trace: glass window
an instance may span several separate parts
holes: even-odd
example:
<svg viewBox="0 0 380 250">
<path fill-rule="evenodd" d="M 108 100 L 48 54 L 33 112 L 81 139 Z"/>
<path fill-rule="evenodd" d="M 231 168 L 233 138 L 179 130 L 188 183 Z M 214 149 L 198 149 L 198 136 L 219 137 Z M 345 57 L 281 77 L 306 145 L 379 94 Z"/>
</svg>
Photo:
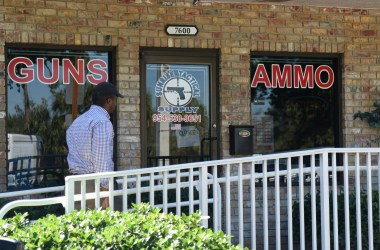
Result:
<svg viewBox="0 0 380 250">
<path fill-rule="evenodd" d="M 336 146 L 340 146 L 341 131 L 339 127 L 340 107 L 339 99 L 340 59 L 339 55 L 296 55 L 288 54 L 278 55 L 252 54 L 251 59 L 251 105 L 252 123 L 255 127 L 255 153 L 268 153 L 309 148 Z"/>
<path fill-rule="evenodd" d="M 191 64 L 187 65 L 179 64 L 146 64 L 146 87 L 147 95 L 146 99 L 147 115 L 147 154 L 150 166 L 165 165 L 177 158 L 180 161 L 185 162 L 204 160 L 210 158 L 209 153 L 205 153 L 202 147 L 206 146 L 204 138 L 209 137 L 210 110 L 209 107 L 209 65 Z"/>
<path fill-rule="evenodd" d="M 219 134 L 218 127 L 218 99 L 217 72 L 218 50 L 198 49 L 148 49 L 141 49 L 141 101 L 141 115 L 142 119 L 141 126 L 143 133 L 141 134 L 142 148 L 141 155 L 143 167 L 168 165 L 217 159 L 219 155 L 218 138 Z"/>
<path fill-rule="evenodd" d="M 66 158 L 67 150 L 65 135 L 66 128 L 70 125 L 72 120 L 91 106 L 91 89 L 97 83 L 110 80 L 111 51 L 93 49 L 87 50 L 78 47 L 73 49 L 59 48 L 49 49 L 43 48 L 11 46 L 6 49 L 7 63 L 7 125 L 8 147 L 8 189 L 24 189 L 39 186 L 63 185 L 63 177 L 67 168 Z"/>
</svg>

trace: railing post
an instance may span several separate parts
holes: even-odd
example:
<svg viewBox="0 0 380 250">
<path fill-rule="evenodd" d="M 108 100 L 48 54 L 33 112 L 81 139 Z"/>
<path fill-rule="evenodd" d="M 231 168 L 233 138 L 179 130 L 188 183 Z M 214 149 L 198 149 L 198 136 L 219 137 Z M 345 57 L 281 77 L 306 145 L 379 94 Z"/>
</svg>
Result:
<svg viewBox="0 0 380 250">
<path fill-rule="evenodd" d="M 65 182 L 65 199 L 66 205 L 65 209 L 66 214 L 67 214 L 74 210 L 74 197 L 75 193 L 74 181 L 68 179 L 68 177 L 66 177 Z"/>
<path fill-rule="evenodd" d="M 321 237 L 322 235 L 321 249 L 328 250 L 330 249 L 330 222 L 329 199 L 329 175 L 328 156 L 328 152 L 324 152 L 319 156 L 321 156 L 320 165 L 321 163 L 320 170 L 320 191 L 321 197 L 320 195 L 321 203 Z"/>
<path fill-rule="evenodd" d="M 202 221 L 202 225 L 205 227 L 208 227 L 208 197 L 207 178 L 207 167 L 203 166 L 200 170 L 200 181 L 199 185 L 200 197 L 200 203 L 199 207 L 201 212 L 201 216 L 203 217 Z"/>
</svg>

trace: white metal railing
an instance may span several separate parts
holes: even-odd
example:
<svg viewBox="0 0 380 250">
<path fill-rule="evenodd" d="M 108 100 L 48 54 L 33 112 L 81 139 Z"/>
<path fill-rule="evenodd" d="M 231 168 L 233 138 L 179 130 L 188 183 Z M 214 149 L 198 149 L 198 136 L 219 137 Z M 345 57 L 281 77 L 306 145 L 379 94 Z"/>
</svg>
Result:
<svg viewBox="0 0 380 250">
<path fill-rule="evenodd" d="M 266 155 L 150 168 L 95 174 L 66 177 L 64 200 L 60 200 L 68 213 L 74 209 L 77 201 L 83 209 L 88 199 L 95 199 L 96 206 L 100 207 L 100 198 L 110 196 L 110 208 L 114 209 L 114 197 L 122 197 L 122 210 L 127 211 L 130 207 L 131 200 L 136 203 L 148 201 L 153 205 L 161 207 L 164 212 L 173 212 L 179 215 L 184 211 L 191 213 L 199 209 L 204 216 L 211 215 L 212 229 L 217 230 L 221 229 L 233 237 L 232 242 L 255 249 L 349 249 L 353 247 L 357 249 L 374 249 L 379 247 L 374 239 L 374 219 L 380 217 L 380 206 L 373 210 L 373 201 L 379 200 L 380 180 L 380 148 L 326 148 Z M 102 178 L 108 178 L 111 190 L 101 192 L 97 187 L 93 193 L 86 193 L 85 182 L 93 179 L 98 184 Z M 354 215 L 350 210 L 350 203 L 354 194 L 356 204 L 361 204 L 362 196 L 367 199 L 365 211 L 360 206 L 356 206 Z M 81 182 L 81 193 L 75 194 L 75 182 Z M 355 231 L 350 228 L 352 218 L 356 218 Z M 115 181 L 121 185 L 121 189 L 116 189 Z M 208 227 L 208 221 L 204 219 L 203 224 Z M 339 200 L 343 195 L 343 207 Z M 377 190 L 376 197 L 371 194 Z M 368 218 L 363 222 L 362 217 Z"/>
<path fill-rule="evenodd" d="M 14 208 L 22 206 L 26 207 L 27 206 L 40 206 L 45 205 L 56 204 L 61 203 L 65 207 L 63 196 L 61 197 L 42 198 L 36 199 L 30 199 L 30 197 L 53 193 L 64 193 L 64 186 L 56 186 L 54 187 L 50 187 L 24 190 L 9 192 L 0 193 L 0 199 L 4 199 L 11 198 L 13 199 L 22 197 L 20 200 L 15 200 L 11 202 L 4 205 L 0 210 L 0 219 L 4 217 L 6 213 Z"/>
<path fill-rule="evenodd" d="M 63 192 L 64 190 L 64 186 L 56 186 L 52 187 L 48 187 L 44 188 L 32 189 L 16 191 L 0 193 L 0 199 L 11 198 L 17 197 L 34 195 L 39 194 L 44 194 L 58 192 Z"/>
<path fill-rule="evenodd" d="M 207 165 L 200 163 L 189 163 L 189 164 L 121 171 L 106 173 L 70 176 L 66 177 L 65 201 L 67 214 L 76 208 L 86 209 L 86 202 L 91 199 L 95 199 L 95 208 L 101 207 L 101 198 L 105 197 L 109 197 L 109 206 L 111 210 L 115 210 L 115 197 L 121 197 L 122 211 L 128 211 L 131 207 L 131 203 L 129 199 L 133 198 L 133 203 L 139 204 L 143 201 L 149 202 L 153 206 L 162 208 L 163 212 L 174 212 L 178 215 L 181 215 L 184 208 L 190 214 L 197 210 L 202 211 L 203 223 L 206 227 L 208 224 L 208 204 L 212 205 L 213 213 L 214 230 L 220 230 L 221 206 L 221 188 L 211 174 L 207 172 Z M 95 192 L 91 193 L 86 193 L 86 182 L 95 180 Z M 101 179 L 108 179 L 109 187 L 109 191 L 100 191 L 100 183 Z M 80 182 L 81 191 L 75 194 L 75 182 Z M 119 190 L 113 183 L 118 183 L 120 187 Z M 211 186 L 213 191 L 209 193 Z M 156 201 L 157 195 L 160 199 Z M 75 205 L 76 202 L 80 204 Z"/>
</svg>

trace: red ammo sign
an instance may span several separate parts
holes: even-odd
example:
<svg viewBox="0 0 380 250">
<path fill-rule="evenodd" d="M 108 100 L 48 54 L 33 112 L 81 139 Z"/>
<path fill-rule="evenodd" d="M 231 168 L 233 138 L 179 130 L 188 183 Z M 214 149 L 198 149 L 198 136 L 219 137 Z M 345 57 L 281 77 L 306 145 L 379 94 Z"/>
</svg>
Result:
<svg viewBox="0 0 380 250">
<path fill-rule="evenodd" d="M 306 65 L 303 70 L 301 65 L 284 64 L 282 72 L 279 64 L 271 64 L 271 78 L 269 77 L 266 69 L 264 64 L 258 64 L 251 83 L 251 88 L 256 88 L 259 83 L 263 83 L 268 88 L 308 88 L 313 89 L 315 85 L 322 89 L 327 89 L 333 86 L 334 78 L 334 71 L 330 66 L 326 65 L 320 65 L 315 70 L 313 65 Z M 327 74 L 327 81 L 322 81 L 322 74 Z"/>
</svg>

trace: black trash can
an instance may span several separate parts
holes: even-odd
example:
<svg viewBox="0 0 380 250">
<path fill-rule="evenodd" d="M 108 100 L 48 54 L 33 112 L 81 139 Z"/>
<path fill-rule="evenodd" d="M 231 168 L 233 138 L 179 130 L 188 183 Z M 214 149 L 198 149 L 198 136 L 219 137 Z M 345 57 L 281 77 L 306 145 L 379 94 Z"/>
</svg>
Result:
<svg viewBox="0 0 380 250">
<path fill-rule="evenodd" d="M 6 238 L 0 237 L 0 250 L 23 250 L 24 248 L 24 244 L 14 239 L 8 238 Z"/>
<path fill-rule="evenodd" d="M 230 125 L 229 128 L 230 150 L 230 155 L 251 155 L 254 153 L 253 150 L 254 149 L 253 144 L 253 138 L 254 126 L 250 125 Z"/>
</svg>

